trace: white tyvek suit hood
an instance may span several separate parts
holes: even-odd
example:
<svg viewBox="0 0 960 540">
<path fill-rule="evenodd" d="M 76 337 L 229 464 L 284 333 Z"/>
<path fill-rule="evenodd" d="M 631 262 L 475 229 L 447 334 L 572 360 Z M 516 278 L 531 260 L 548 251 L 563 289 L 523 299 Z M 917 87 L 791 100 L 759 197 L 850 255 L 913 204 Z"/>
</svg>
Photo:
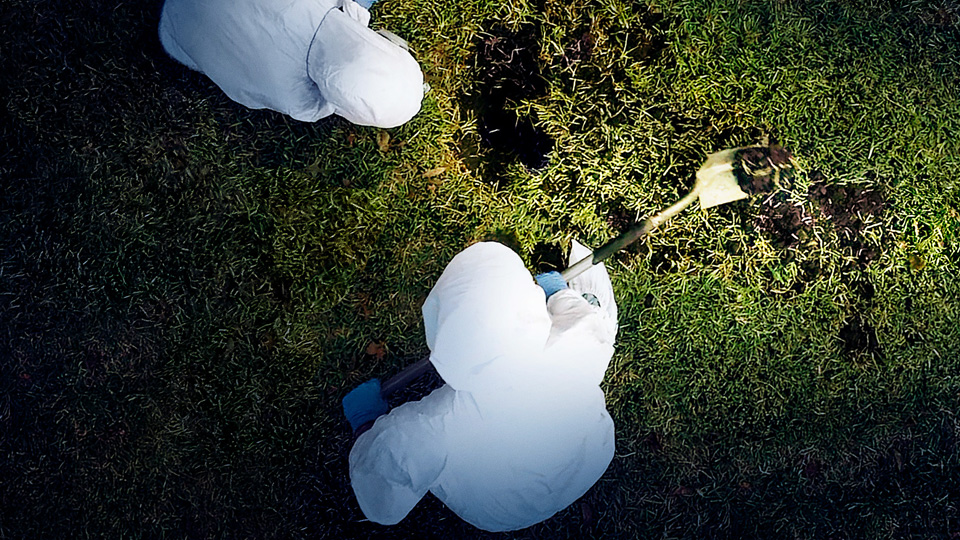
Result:
<svg viewBox="0 0 960 540">
<path fill-rule="evenodd" d="M 338 9 L 330 11 L 319 28 L 308 55 L 308 72 L 321 94 L 333 106 L 335 113 L 356 124 L 388 128 L 398 126 L 408 121 L 419 111 L 423 95 L 423 76 L 418 64 L 407 51 L 367 27 L 366 21 L 357 20 L 358 14 L 349 14 Z M 354 11 L 367 12 L 354 2 L 346 3 Z"/>
<path fill-rule="evenodd" d="M 487 531 L 517 530 L 542 521 L 575 501 L 602 475 L 614 455 L 614 431 L 599 384 L 612 354 L 616 327 L 612 288 L 603 265 L 598 265 L 544 302 L 544 295 L 515 253 L 500 244 L 482 243 L 468 247 L 449 264 L 423 305 L 424 323 L 432 360 L 447 384 L 420 401 L 407 403 L 379 418 L 371 429 L 358 438 L 350 454 L 351 482 L 361 509 L 370 520 L 384 524 L 398 523 L 429 490 L 466 521 Z M 609 301 L 602 309 L 589 305 L 579 294 L 586 291 Z M 574 258 L 590 252 L 576 244 Z"/>
<path fill-rule="evenodd" d="M 431 351 L 431 362 L 446 383 L 460 391 L 477 391 L 508 388 L 523 384 L 522 374 L 541 357 L 550 332 L 551 322 L 546 309 L 544 292 L 535 283 L 517 255 L 499 243 L 480 243 L 455 256 L 443 273 L 422 307 L 427 344 Z"/>
<path fill-rule="evenodd" d="M 165 0 L 158 30 L 162 46 L 174 59 L 206 75 L 231 99 L 249 108 L 275 110 L 300 121 L 312 122 L 336 113 L 355 123 L 383 127 L 394 127 L 410 119 L 419 109 L 422 98 L 422 73 L 410 54 L 368 28 L 370 13 L 353 0 Z"/>
</svg>

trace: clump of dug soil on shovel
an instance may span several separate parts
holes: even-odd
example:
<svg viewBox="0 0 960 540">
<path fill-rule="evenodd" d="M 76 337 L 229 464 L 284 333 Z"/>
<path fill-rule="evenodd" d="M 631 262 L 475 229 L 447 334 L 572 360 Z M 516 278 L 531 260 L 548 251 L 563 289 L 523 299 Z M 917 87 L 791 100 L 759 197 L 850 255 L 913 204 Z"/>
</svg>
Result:
<svg viewBox="0 0 960 540">
<path fill-rule="evenodd" d="M 792 167 L 792 153 L 777 144 L 767 146 L 753 147 L 747 148 L 739 152 L 734 163 L 734 173 L 742 190 L 749 195 L 772 192 L 779 187 L 778 180 L 784 175 L 784 171 Z"/>
<path fill-rule="evenodd" d="M 774 143 L 767 146 L 750 147 L 740 152 L 734 163 L 734 172 L 740 188 L 749 195 L 772 193 L 761 202 L 754 222 L 754 229 L 767 236 L 774 245 L 784 249 L 795 247 L 808 237 L 813 228 L 815 221 L 804 209 L 802 204 L 791 201 L 785 191 L 776 191 L 789 186 L 792 173 L 792 152 Z"/>
</svg>

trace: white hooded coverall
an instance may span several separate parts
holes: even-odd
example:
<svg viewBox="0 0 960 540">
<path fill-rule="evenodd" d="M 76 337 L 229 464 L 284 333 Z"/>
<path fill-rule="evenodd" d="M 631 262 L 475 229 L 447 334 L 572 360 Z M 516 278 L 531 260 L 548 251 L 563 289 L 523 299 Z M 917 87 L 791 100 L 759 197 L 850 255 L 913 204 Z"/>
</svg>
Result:
<svg viewBox="0 0 960 540">
<path fill-rule="evenodd" d="M 423 76 L 418 64 L 407 51 L 369 28 L 370 12 L 352 0 L 166 0 L 161 15 L 158 34 L 163 47 L 174 59 L 206 75 L 233 100 L 250 108 L 275 110 L 302 121 L 312 122 L 336 113 L 355 124 L 389 128 L 405 123 L 419 111 L 423 95 Z"/>
<path fill-rule="evenodd" d="M 603 264 L 595 266 L 544 302 L 544 294 L 513 250 L 496 243 L 477 243 L 454 257 L 429 295 L 422 309 L 431 361 L 446 384 L 419 401 L 406 403 L 377 419 L 372 428 L 358 438 L 349 456 L 351 483 L 361 509 L 370 521 L 390 525 L 402 519 L 429 490 L 464 520 L 481 529 L 494 532 L 520 529 L 547 519 L 582 496 L 602 476 L 614 454 L 614 427 L 599 385 L 613 353 L 617 315 L 611 284 Z M 576 243 L 570 257 L 573 262 L 591 253 Z M 580 296 L 582 292 L 594 293 L 602 307 L 592 306 Z"/>
</svg>

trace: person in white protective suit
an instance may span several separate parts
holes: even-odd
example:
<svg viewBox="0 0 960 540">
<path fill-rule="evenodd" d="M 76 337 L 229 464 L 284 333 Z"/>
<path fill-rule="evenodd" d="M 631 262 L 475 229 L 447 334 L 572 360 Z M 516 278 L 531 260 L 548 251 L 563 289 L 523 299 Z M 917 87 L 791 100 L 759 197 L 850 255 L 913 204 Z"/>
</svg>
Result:
<svg viewBox="0 0 960 540">
<path fill-rule="evenodd" d="M 378 33 L 368 28 L 370 17 L 367 8 L 351 0 L 166 0 L 161 13 L 159 36 L 164 49 L 175 59 L 192 69 L 204 73 L 234 101 L 253 109 L 270 109 L 309 123 L 336 114 L 355 124 L 388 128 L 404 124 L 419 111 L 423 95 L 423 75 L 417 62 L 406 49 L 406 43 L 389 32 Z"/>
<path fill-rule="evenodd" d="M 344 411 L 358 436 L 349 456 L 350 480 L 360 507 L 368 520 L 387 525 L 399 523 L 429 490 L 464 520 L 481 529 L 494 532 L 522 529 L 548 518 L 580 498 L 602 475 L 614 456 L 614 426 L 599 385 L 614 351 L 617 315 L 610 279 L 602 263 L 566 284 L 557 272 L 539 275 L 535 282 L 517 254 L 499 243 L 476 243 L 457 255 L 448 265 L 422 307 L 430 360 L 446 384 L 419 401 L 408 402 L 379 417 L 386 410 L 377 379 L 362 384 L 344 398 Z M 591 252 L 575 242 L 570 260 L 577 261 Z"/>
</svg>

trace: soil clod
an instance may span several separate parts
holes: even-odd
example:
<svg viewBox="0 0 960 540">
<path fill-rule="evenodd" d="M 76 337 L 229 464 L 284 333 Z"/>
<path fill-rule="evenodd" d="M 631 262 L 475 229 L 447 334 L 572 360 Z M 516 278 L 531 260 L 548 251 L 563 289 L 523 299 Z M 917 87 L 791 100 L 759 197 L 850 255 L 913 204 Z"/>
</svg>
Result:
<svg viewBox="0 0 960 540">
<path fill-rule="evenodd" d="M 749 195 L 771 192 L 778 187 L 778 181 L 781 175 L 781 171 L 792 167 L 791 163 L 792 153 L 776 144 L 768 146 L 747 148 L 739 152 L 734 164 L 734 171 L 741 189 Z"/>
<path fill-rule="evenodd" d="M 802 206 L 790 203 L 784 196 L 775 196 L 768 199 L 761 204 L 759 213 L 755 222 L 755 228 L 759 231 L 769 235 L 773 244 L 783 248 L 793 247 L 807 238 L 813 228 L 814 219 L 805 212 Z"/>
<path fill-rule="evenodd" d="M 880 349 L 875 329 L 863 320 L 859 314 L 856 314 L 849 319 L 838 335 L 843 344 L 843 350 L 845 354 L 851 357 L 857 357 L 866 354 L 879 357 Z"/>
<path fill-rule="evenodd" d="M 840 244 L 851 251 L 861 267 L 865 267 L 880 256 L 881 252 L 878 246 L 872 244 L 863 237 L 863 233 L 872 218 L 880 218 L 886 207 L 886 202 L 881 193 L 870 187 L 828 184 L 818 170 L 811 173 L 812 182 L 808 195 L 810 200 L 818 206 L 820 215 L 832 223 L 840 238 Z"/>
<path fill-rule="evenodd" d="M 589 60 L 593 55 L 596 42 L 596 36 L 588 30 L 583 32 L 579 37 L 575 38 L 571 44 L 565 48 L 562 63 L 563 67 L 569 67 L 582 61 Z"/>
<path fill-rule="evenodd" d="M 879 216 L 885 208 L 885 202 L 880 193 L 872 189 L 855 186 L 849 186 L 831 185 L 823 183 L 816 183 L 811 186 L 809 193 L 810 199 L 818 204 L 823 215 L 831 220 L 841 235 L 852 238 L 862 233 L 866 226 L 866 217 L 871 216 Z"/>
</svg>

